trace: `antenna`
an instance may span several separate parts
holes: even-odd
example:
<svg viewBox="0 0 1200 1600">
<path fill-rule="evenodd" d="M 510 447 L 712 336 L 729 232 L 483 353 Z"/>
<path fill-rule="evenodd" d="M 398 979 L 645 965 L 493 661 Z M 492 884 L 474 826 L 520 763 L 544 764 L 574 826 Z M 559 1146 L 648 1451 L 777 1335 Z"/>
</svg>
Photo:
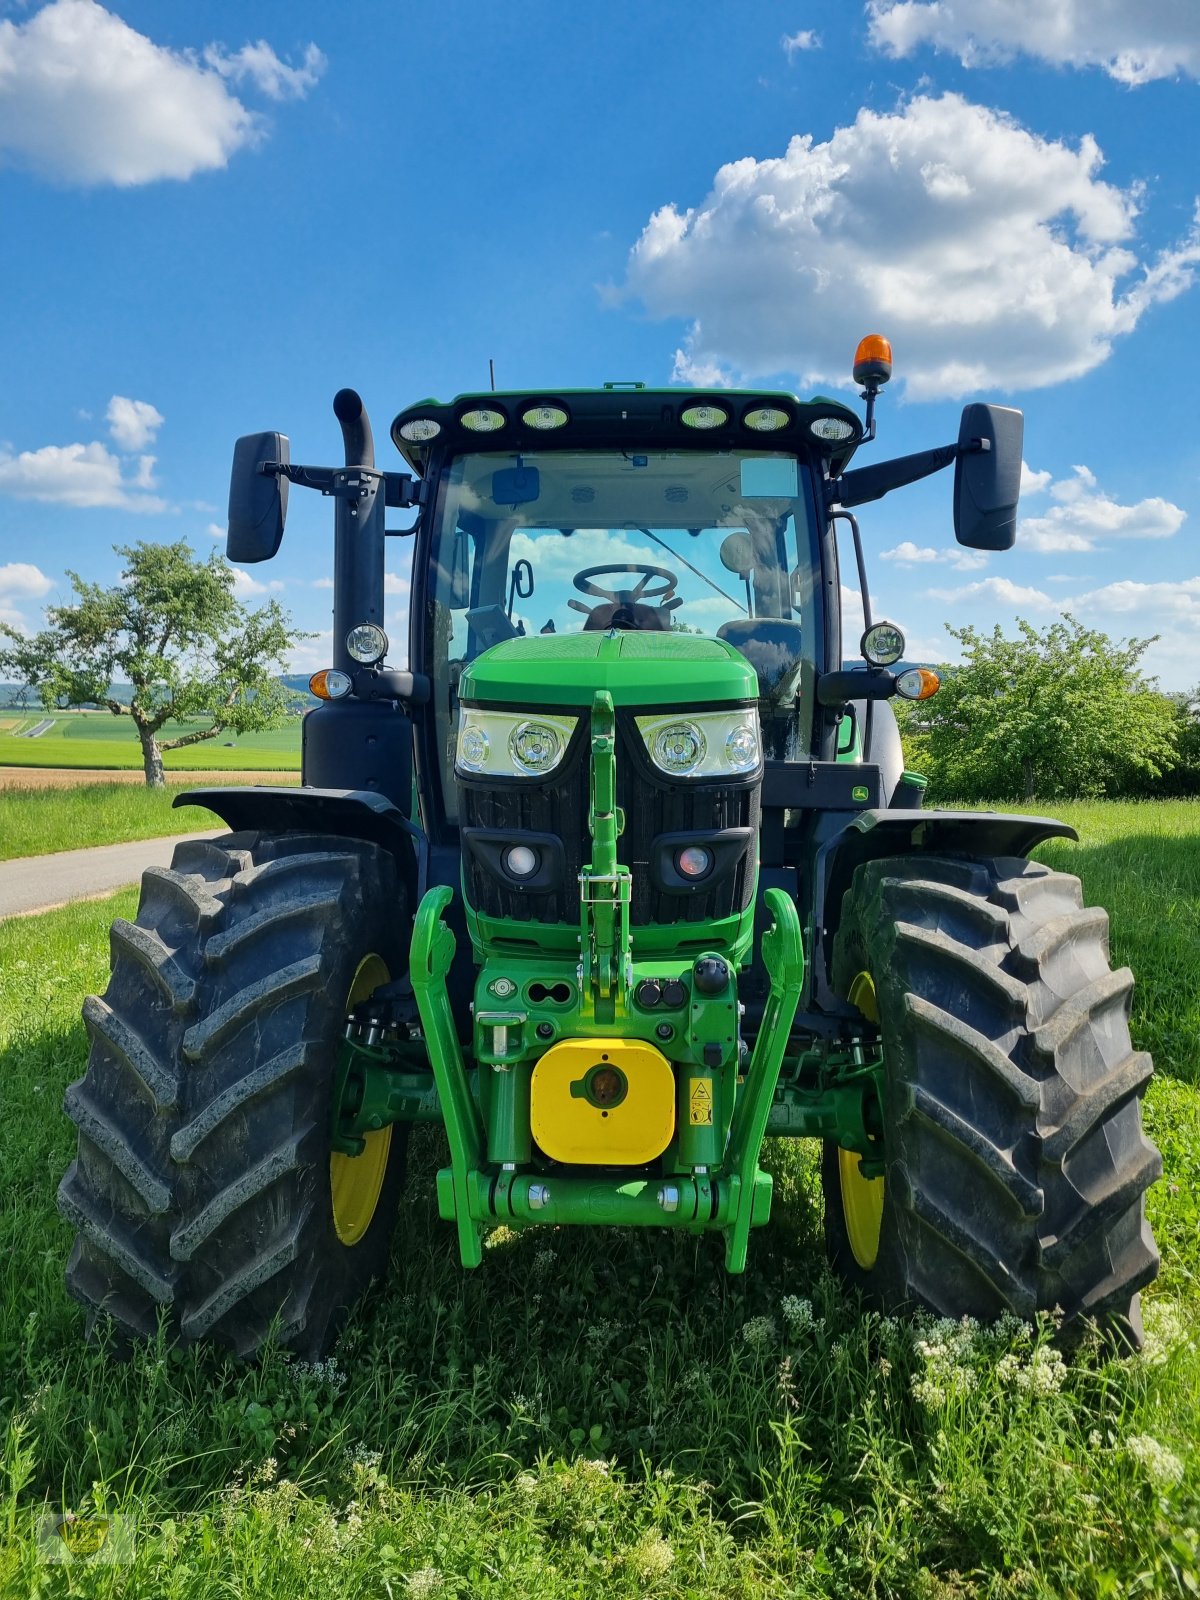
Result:
<svg viewBox="0 0 1200 1600">
<path fill-rule="evenodd" d="M 495 393 L 496 387 L 494 365 L 494 359 L 489 357 L 489 374 L 491 391 Z"/>
</svg>

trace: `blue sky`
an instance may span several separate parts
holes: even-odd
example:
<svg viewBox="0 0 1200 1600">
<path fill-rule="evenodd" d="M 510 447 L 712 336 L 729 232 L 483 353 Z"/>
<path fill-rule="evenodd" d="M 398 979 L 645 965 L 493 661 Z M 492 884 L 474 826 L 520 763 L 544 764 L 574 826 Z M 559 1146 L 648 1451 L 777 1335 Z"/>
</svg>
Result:
<svg viewBox="0 0 1200 1600">
<path fill-rule="evenodd" d="M 66 569 L 109 582 L 119 570 L 113 543 L 184 537 L 206 552 L 221 531 L 233 437 L 266 427 L 288 432 L 296 460 L 337 460 L 332 394 L 348 383 L 366 398 L 385 465 L 400 465 L 386 438 L 392 415 L 417 398 L 486 387 L 489 356 L 501 387 L 573 387 L 617 379 L 761 382 L 855 398 L 847 376 L 857 338 L 879 330 L 893 339 L 896 374 L 879 407 L 880 438 L 858 463 L 954 439 L 963 401 L 987 397 L 1025 409 L 1027 477 L 1017 549 L 984 559 L 953 544 L 948 473 L 862 511 L 876 609 L 907 627 L 911 656 L 954 657 L 943 623 L 1048 622 L 1065 609 L 1117 636 L 1161 634 L 1146 661 L 1170 690 L 1200 684 L 1200 464 L 1191 380 L 1199 344 L 1196 136 L 1200 131 L 1200 8 L 1183 0 L 891 0 L 818 7 L 801 0 L 483 4 L 156 3 L 0 3 L 0 620 L 36 628 L 43 606 L 67 595 Z M 298 668 L 327 664 L 331 541 L 327 502 L 295 494 L 282 556 L 238 579 L 247 601 L 274 592 L 317 637 L 297 650 Z M 395 570 L 392 605 L 403 613 L 405 577 Z"/>
</svg>

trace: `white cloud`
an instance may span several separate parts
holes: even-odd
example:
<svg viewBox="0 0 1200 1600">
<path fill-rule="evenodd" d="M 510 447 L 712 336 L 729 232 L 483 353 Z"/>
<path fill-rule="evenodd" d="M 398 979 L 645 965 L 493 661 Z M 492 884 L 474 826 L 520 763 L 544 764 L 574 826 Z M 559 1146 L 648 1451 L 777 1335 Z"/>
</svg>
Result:
<svg viewBox="0 0 1200 1600">
<path fill-rule="evenodd" d="M 204 62 L 225 79 L 238 83 L 249 81 L 271 100 L 301 99 L 317 82 L 326 64 L 325 57 L 314 43 L 307 46 L 301 66 L 293 67 L 282 61 L 265 41 L 260 40 L 232 54 L 213 44 L 204 51 Z"/>
<path fill-rule="evenodd" d="M 282 580 L 259 581 L 243 569 L 234 566 L 231 568 L 234 578 L 234 595 L 239 599 L 257 597 L 282 590 L 285 586 Z"/>
<path fill-rule="evenodd" d="M 384 588 L 386 595 L 408 595 L 410 588 L 410 581 L 408 576 L 391 573 L 385 573 Z M 331 581 L 329 587 L 333 586 Z"/>
<path fill-rule="evenodd" d="M 61 446 L 52 445 L 14 455 L 0 450 L 0 492 L 17 498 L 82 507 L 114 507 L 140 513 L 156 513 L 169 509 L 166 500 L 146 492 L 152 485 L 153 457 L 141 457 L 133 478 L 123 477 L 121 460 L 99 442 Z"/>
<path fill-rule="evenodd" d="M 206 530 L 209 536 L 215 540 L 225 540 L 227 536 L 227 526 L 213 522 L 209 522 Z"/>
<path fill-rule="evenodd" d="M 1019 492 L 1021 497 L 1040 493 L 1048 487 L 1054 475 L 1049 471 L 1035 471 L 1031 469 L 1026 461 L 1022 460 L 1020 487 Z"/>
<path fill-rule="evenodd" d="M 334 585 L 333 579 L 327 576 L 312 581 L 311 586 L 316 589 L 333 591 Z"/>
<path fill-rule="evenodd" d="M 261 42 L 232 55 L 211 45 L 203 58 L 159 46 L 93 0 L 52 0 L 22 24 L 0 19 L 0 157 L 49 178 L 80 184 L 136 185 L 164 179 L 186 179 L 198 172 L 223 168 L 235 152 L 263 137 L 263 120 L 231 93 L 226 80 L 250 80 L 272 99 L 305 92 L 320 67 L 319 53 L 311 45 L 300 68 L 286 66 Z"/>
<path fill-rule="evenodd" d="M 790 61 L 799 53 L 821 49 L 821 38 L 814 30 L 800 30 L 790 35 L 784 35 L 781 41 L 781 46 Z"/>
<path fill-rule="evenodd" d="M 1200 78 L 1200 10 L 1192 0 L 1087 0 L 909 0 L 867 0 L 870 42 L 894 57 L 906 57 L 924 44 L 956 54 L 965 67 L 994 64 L 1024 53 L 1057 66 L 1098 67 L 1127 86 L 1182 75 Z"/>
<path fill-rule="evenodd" d="M 929 597 L 953 604 L 983 601 L 990 601 L 1007 606 L 1058 609 L 1060 603 L 1036 588 L 1019 585 L 1006 578 L 991 577 L 953 589 L 932 589 L 927 592 Z"/>
<path fill-rule="evenodd" d="M 950 547 L 939 549 L 932 547 L 919 547 L 911 541 L 902 541 L 897 547 L 881 553 L 880 559 L 904 567 L 934 563 L 944 563 L 959 571 L 979 570 L 986 566 L 988 557 L 985 553 L 961 547 Z"/>
<path fill-rule="evenodd" d="M 151 443 L 165 419 L 155 407 L 147 402 L 114 395 L 110 400 L 106 413 L 110 434 L 120 449 L 131 452 L 143 450 Z"/>
<path fill-rule="evenodd" d="M 0 565 L 0 621 L 22 632 L 29 631 L 29 619 L 23 608 L 26 603 L 43 599 L 54 586 L 54 582 L 35 565 L 21 562 Z"/>
<path fill-rule="evenodd" d="M 293 646 L 288 657 L 287 672 L 309 674 L 331 665 L 333 649 L 331 628 L 316 633 L 314 637 L 299 641 Z"/>
<path fill-rule="evenodd" d="M 1149 497 L 1129 506 L 1116 502 L 1100 488 L 1095 476 L 1087 466 L 1076 465 L 1072 477 L 1049 483 L 1049 495 L 1056 503 L 1042 516 L 1021 519 L 1018 525 L 1017 547 L 1040 553 L 1093 552 L 1101 541 L 1112 539 L 1162 539 L 1172 537 L 1183 524 L 1187 513 L 1180 507 L 1160 497 Z M 1036 475 L 1039 479 L 1050 480 L 1050 473 Z"/>
<path fill-rule="evenodd" d="M 710 194 L 694 209 L 667 204 L 653 214 L 630 255 L 624 293 L 638 296 L 653 316 L 690 318 L 693 326 L 675 371 L 710 374 L 731 367 L 762 377 L 795 371 L 803 384 L 845 384 L 853 350 L 865 329 L 883 328 L 892 338 L 910 397 L 958 396 L 991 385 L 1010 390 L 1051 384 L 1084 374 L 1108 358 L 1114 339 L 1131 331 L 1147 308 L 1189 288 L 1200 260 L 1200 224 L 1176 247 L 1147 262 L 1135 249 L 1138 187 L 1124 190 L 1099 178 L 1103 157 L 1094 137 L 1085 134 L 1077 148 L 1033 134 L 1004 114 L 947 94 L 917 97 L 890 114 L 864 110 L 823 144 L 798 134 L 781 157 L 737 160 L 719 169 Z"/>
</svg>

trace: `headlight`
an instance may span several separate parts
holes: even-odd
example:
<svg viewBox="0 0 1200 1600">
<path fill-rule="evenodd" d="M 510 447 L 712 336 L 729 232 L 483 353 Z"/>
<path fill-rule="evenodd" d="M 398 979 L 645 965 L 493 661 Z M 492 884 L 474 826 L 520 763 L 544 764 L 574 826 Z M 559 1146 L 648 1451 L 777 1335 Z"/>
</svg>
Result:
<svg viewBox="0 0 1200 1600">
<path fill-rule="evenodd" d="M 661 771 L 673 777 L 714 778 L 745 775 L 756 770 L 761 762 L 761 743 L 757 708 L 749 708 L 699 713 L 638 716 L 635 720 L 653 764 Z"/>
<path fill-rule="evenodd" d="M 553 772 L 561 763 L 577 722 L 577 718 L 553 715 L 535 716 L 515 715 L 463 706 L 460 713 L 455 762 L 456 770 L 465 775 L 484 775 L 494 777 L 541 777 Z"/>
<path fill-rule="evenodd" d="M 351 629 L 345 638 L 346 649 L 353 659 L 363 664 L 369 665 L 383 658 L 386 654 L 388 647 L 388 638 L 383 629 L 373 624 L 365 623 Z"/>
<path fill-rule="evenodd" d="M 885 621 L 874 624 L 864 632 L 860 641 L 860 653 L 872 665 L 878 667 L 892 665 L 901 659 L 905 652 L 906 644 L 902 631 L 895 625 Z"/>
</svg>

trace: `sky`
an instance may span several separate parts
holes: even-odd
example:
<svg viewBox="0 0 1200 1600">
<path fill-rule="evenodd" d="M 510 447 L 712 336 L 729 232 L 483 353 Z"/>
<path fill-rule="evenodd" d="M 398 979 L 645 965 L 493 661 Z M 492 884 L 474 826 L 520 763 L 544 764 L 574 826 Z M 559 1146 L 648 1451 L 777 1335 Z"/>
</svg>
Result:
<svg viewBox="0 0 1200 1600">
<path fill-rule="evenodd" d="M 962 404 L 984 398 L 1024 409 L 1026 466 L 1016 549 L 985 556 L 954 544 L 949 472 L 861 510 L 875 612 L 905 627 L 911 659 L 955 660 L 946 626 L 1045 625 L 1066 612 L 1116 637 L 1159 635 L 1144 661 L 1168 691 L 1200 685 L 1200 468 L 1192 380 L 1200 342 L 1200 171 L 1200 4 L 1186 0 L 855 0 L 819 7 L 804 0 L 608 0 L 600 6 L 509 0 L 200 3 L 0 0 L 0 621 L 31 630 L 70 592 L 68 569 L 101 583 L 119 576 L 114 544 L 186 538 L 200 554 L 221 548 L 234 437 L 271 428 L 289 434 L 294 461 L 340 461 L 332 394 L 354 386 L 373 417 L 380 466 L 402 467 L 387 437 L 393 415 L 418 399 L 487 388 L 490 358 L 500 388 L 564 389 L 620 380 L 773 386 L 859 403 L 849 375 L 857 340 L 876 331 L 892 339 L 895 371 L 857 465 L 955 440 Z M 294 492 L 281 555 L 236 577 L 247 604 L 275 595 L 310 633 L 291 663 L 301 671 L 328 665 L 333 527 L 327 500 Z M 407 585 L 398 540 L 388 588 L 393 635 L 402 621 Z"/>
</svg>

